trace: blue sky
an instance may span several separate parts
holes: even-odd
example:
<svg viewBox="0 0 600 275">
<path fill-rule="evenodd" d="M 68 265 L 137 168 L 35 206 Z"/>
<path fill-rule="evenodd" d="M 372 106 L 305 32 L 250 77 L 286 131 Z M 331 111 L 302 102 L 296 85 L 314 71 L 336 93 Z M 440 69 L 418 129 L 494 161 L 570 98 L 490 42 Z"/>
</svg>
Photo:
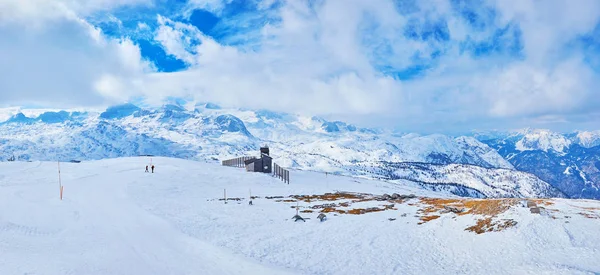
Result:
<svg viewBox="0 0 600 275">
<path fill-rule="evenodd" d="M 348 120 L 365 126 L 392 127 L 408 131 L 433 132 L 458 132 L 474 129 L 538 127 L 567 131 L 578 129 L 598 129 L 600 114 L 600 1 L 592 0 L 420 0 L 293 0 L 79 0 L 2 0 L 0 6 L 0 71 L 6 81 L 0 81 L 0 103 L 6 106 L 31 105 L 58 108 L 105 106 L 143 97 L 149 104 L 159 104 L 167 97 L 184 97 L 231 107 L 262 108 Z"/>
</svg>

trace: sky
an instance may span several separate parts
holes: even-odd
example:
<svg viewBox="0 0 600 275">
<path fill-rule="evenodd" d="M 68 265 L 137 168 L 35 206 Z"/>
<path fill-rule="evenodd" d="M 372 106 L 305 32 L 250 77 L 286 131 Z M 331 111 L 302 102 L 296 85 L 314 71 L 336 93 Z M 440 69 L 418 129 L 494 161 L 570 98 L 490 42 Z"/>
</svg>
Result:
<svg viewBox="0 0 600 275">
<path fill-rule="evenodd" d="M 236 108 L 265 109 L 344 120 L 363 126 L 384 127 L 420 132 L 456 132 L 480 129 L 546 128 L 561 131 L 600 129 L 600 1 L 588 0 L 287 0 L 0 0 L 0 107 L 31 106 L 49 108 L 104 107 L 134 100 L 156 105 L 172 97 Z"/>
</svg>

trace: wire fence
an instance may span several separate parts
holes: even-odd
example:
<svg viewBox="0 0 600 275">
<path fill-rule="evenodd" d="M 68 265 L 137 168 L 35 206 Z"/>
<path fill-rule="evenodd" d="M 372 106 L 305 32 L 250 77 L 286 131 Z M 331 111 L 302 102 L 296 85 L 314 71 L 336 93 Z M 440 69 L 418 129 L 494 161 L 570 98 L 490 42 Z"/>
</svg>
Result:
<svg viewBox="0 0 600 275">
<path fill-rule="evenodd" d="M 223 166 L 228 166 L 233 167 L 244 168 L 245 166 L 245 161 L 249 160 L 256 159 L 255 157 L 240 157 L 236 158 L 227 160 L 223 160 L 222 163 Z"/>
<path fill-rule="evenodd" d="M 280 179 L 285 183 L 289 184 L 290 182 L 290 176 L 289 171 L 279 166 L 279 165 L 275 163 L 273 167 L 273 177 L 276 177 Z"/>
</svg>

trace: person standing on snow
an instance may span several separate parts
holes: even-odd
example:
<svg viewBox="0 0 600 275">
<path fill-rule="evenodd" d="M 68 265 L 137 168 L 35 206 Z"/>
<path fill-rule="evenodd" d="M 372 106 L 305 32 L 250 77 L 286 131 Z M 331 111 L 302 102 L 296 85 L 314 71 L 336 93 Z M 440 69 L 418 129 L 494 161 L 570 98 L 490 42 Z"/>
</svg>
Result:
<svg viewBox="0 0 600 275">
<path fill-rule="evenodd" d="M 153 164 L 151 167 L 152 173 L 154 173 L 154 169 L 155 167 Z"/>
<path fill-rule="evenodd" d="M 146 165 L 145 170 L 146 173 L 149 172 L 149 169 L 148 165 Z"/>
</svg>

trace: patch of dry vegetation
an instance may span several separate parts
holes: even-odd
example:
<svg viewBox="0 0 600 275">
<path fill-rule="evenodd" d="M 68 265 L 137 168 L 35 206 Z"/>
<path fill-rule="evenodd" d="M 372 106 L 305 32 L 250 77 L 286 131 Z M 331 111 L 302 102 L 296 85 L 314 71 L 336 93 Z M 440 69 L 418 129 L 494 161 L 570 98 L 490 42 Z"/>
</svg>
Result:
<svg viewBox="0 0 600 275">
<path fill-rule="evenodd" d="M 347 210 L 347 214 L 359 215 L 368 213 L 379 212 L 384 211 L 389 209 L 385 208 L 372 207 L 372 208 L 363 209 L 363 208 L 352 209 L 348 211 Z"/>
<path fill-rule="evenodd" d="M 519 199 L 450 199 L 428 198 L 421 198 L 420 200 L 425 206 L 418 211 L 421 213 L 426 214 L 438 212 L 444 210 L 446 206 L 465 209 L 464 211 L 456 214 L 461 215 L 468 215 L 466 214 L 492 216 L 494 217 L 505 212 L 513 206 L 519 204 Z"/>
<path fill-rule="evenodd" d="M 287 199 L 283 200 L 276 200 L 276 202 L 285 202 L 289 203 L 298 202 L 295 200 L 290 199 Z"/>
<path fill-rule="evenodd" d="M 323 209 L 319 212 L 324 213 L 333 213 L 333 212 L 341 214 L 345 214 L 347 212 L 343 210 L 339 210 L 331 207 L 328 207 Z"/>
<path fill-rule="evenodd" d="M 421 216 L 420 218 L 421 222 L 417 223 L 420 225 L 430 221 L 433 220 L 440 218 L 440 216 L 438 215 L 431 215 L 429 216 Z"/>
<path fill-rule="evenodd" d="M 337 192 L 335 193 L 326 193 L 322 195 L 301 195 L 289 196 L 295 199 L 300 200 L 307 202 L 316 201 L 327 201 L 350 200 L 356 200 L 365 199 L 369 194 L 352 193 L 342 192 Z"/>
<path fill-rule="evenodd" d="M 420 200 L 423 207 L 417 211 L 421 216 L 421 224 L 438 218 L 440 216 L 432 214 L 449 212 L 448 208 L 460 210 L 455 214 L 459 216 L 470 215 L 480 215 L 485 217 L 477 220 L 476 225 L 467 228 L 466 230 L 480 234 L 485 232 L 500 231 L 516 225 L 516 221 L 512 220 L 495 221 L 494 218 L 510 209 L 512 207 L 519 204 L 520 199 L 450 199 L 428 198 L 421 198 Z"/>
<path fill-rule="evenodd" d="M 548 199 L 530 199 L 530 201 L 532 201 L 536 203 L 538 205 L 551 206 L 555 203 Z"/>
<path fill-rule="evenodd" d="M 472 214 L 479 215 L 485 215 L 494 217 L 509 210 L 513 206 L 519 204 L 519 199 L 484 199 L 480 200 L 468 200 L 464 201 L 464 207 L 469 209 L 463 213 L 459 214 L 460 215 Z"/>
<path fill-rule="evenodd" d="M 464 230 L 474 232 L 480 234 L 488 232 L 500 231 L 514 226 L 518 223 L 515 221 L 510 219 L 495 221 L 490 217 L 488 217 L 483 219 L 479 219 L 476 224 L 476 225 L 469 227 Z"/>
<path fill-rule="evenodd" d="M 311 213 L 315 210 L 320 210 L 319 213 L 334 213 L 345 214 L 360 215 L 368 213 L 379 212 L 389 210 L 398 210 L 394 206 L 396 204 L 391 204 L 381 205 L 380 207 L 345 209 L 337 209 L 340 208 L 350 208 L 354 203 L 375 201 L 390 202 L 397 202 L 401 203 L 405 200 L 400 199 L 392 200 L 382 200 L 380 197 L 369 194 L 357 193 L 338 192 L 334 193 L 326 193 L 322 195 L 304 195 L 288 196 L 294 200 L 289 199 L 285 200 L 277 200 L 277 202 L 291 202 L 302 201 L 308 203 L 313 203 L 317 201 L 327 201 L 332 203 L 316 204 L 309 206 L 312 212 L 302 212 L 305 213 Z M 336 201 L 341 201 L 343 202 L 336 203 Z M 292 206 L 293 209 L 296 206 Z"/>
</svg>

